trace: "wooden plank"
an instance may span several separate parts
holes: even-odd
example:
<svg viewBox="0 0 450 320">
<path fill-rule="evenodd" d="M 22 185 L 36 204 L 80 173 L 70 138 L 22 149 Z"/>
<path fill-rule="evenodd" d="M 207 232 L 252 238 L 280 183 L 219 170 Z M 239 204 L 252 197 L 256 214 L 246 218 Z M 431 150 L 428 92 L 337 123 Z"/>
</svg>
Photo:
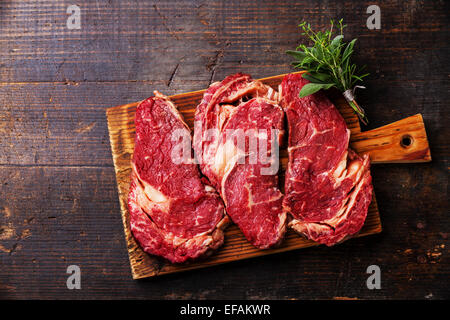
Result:
<svg viewBox="0 0 450 320">
<path fill-rule="evenodd" d="M 82 82 L 78 84 L 52 83 L 22 83 L 0 84 L 0 164 L 9 165 L 54 165 L 66 166 L 70 165 L 89 166 L 113 166 L 105 111 L 109 107 L 148 97 L 154 89 L 171 95 L 207 86 L 209 81 L 198 81 L 183 79 L 175 80 L 170 87 L 163 81 L 157 81 L 122 83 L 103 82 L 95 83 Z M 383 98 L 378 98 L 376 82 L 370 83 L 366 92 L 361 92 L 360 98 L 364 100 L 363 104 L 369 114 L 370 127 L 374 128 L 387 123 L 387 119 L 397 120 L 412 114 L 409 107 L 402 111 L 399 101 L 406 105 L 414 105 L 414 111 L 423 114 L 428 136 L 434 139 L 432 146 L 433 153 L 440 152 L 449 156 L 446 135 L 441 133 L 446 130 L 445 124 L 450 120 L 449 113 L 445 111 L 446 103 L 444 98 L 437 99 L 441 93 L 446 93 L 445 81 L 427 81 L 427 95 L 423 97 L 423 89 L 418 90 L 425 84 L 422 80 L 391 83 L 387 92 L 383 94 Z M 375 97 L 368 101 L 371 94 Z"/>
<path fill-rule="evenodd" d="M 89 83 L 83 82 L 74 84 L 58 83 L 36 83 L 0 84 L 0 165 L 46 165 L 113 166 L 112 162 L 106 120 L 105 109 L 132 99 L 144 98 L 151 94 L 149 87 L 162 90 L 171 94 L 176 93 L 175 88 L 169 88 L 164 81 L 149 81 L 144 83 Z M 202 87 L 204 83 L 197 81 L 186 81 L 185 85 L 177 85 L 178 90 L 188 90 L 193 87 Z"/>
<path fill-rule="evenodd" d="M 44 0 L 35 3 L 10 1 L 2 3 L 2 21 L 0 37 L 3 52 L 0 81 L 123 81 L 168 80 L 175 67 L 180 64 L 176 77 L 186 78 L 191 74 L 207 84 L 214 72 L 214 79 L 219 79 L 236 71 L 237 66 L 257 77 L 266 74 L 288 72 L 290 59 L 282 53 L 297 46 L 301 37 L 298 25 L 301 20 L 309 21 L 317 28 L 326 27 L 331 17 L 342 17 L 347 25 L 346 38 L 359 37 L 357 45 L 362 64 L 370 65 L 372 77 L 381 77 L 385 80 L 396 79 L 398 74 L 408 73 L 408 80 L 437 78 L 435 74 L 425 73 L 423 68 L 417 68 L 417 58 L 429 66 L 438 64 L 439 59 L 426 59 L 445 49 L 447 40 L 445 32 L 436 32 L 448 26 L 445 4 L 427 1 L 416 4 L 400 1 L 383 2 L 383 21 L 390 21 L 379 31 L 368 30 L 364 18 L 368 4 L 361 2 L 332 2 L 325 4 L 314 1 L 254 1 L 245 3 L 235 0 L 226 2 L 215 0 L 204 3 L 191 1 L 181 2 L 112 1 L 99 5 L 91 1 L 78 1 L 82 12 L 82 28 L 78 30 L 66 30 L 67 3 Z M 403 55 L 393 63 L 392 56 L 399 54 Z M 422 51 L 417 53 L 416 48 L 418 41 Z M 377 67 L 389 65 L 389 69 Z M 381 46 L 383 54 L 379 54 Z"/>
<path fill-rule="evenodd" d="M 18 298 L 25 296 L 39 298 L 61 297 L 69 291 L 73 298 L 84 298 L 87 292 L 101 294 L 100 284 L 106 279 L 115 281 L 129 277 L 129 267 L 123 241 L 122 226 L 117 215 L 119 208 L 113 168 L 87 167 L 54 167 L 50 166 L 38 167 L 3 166 L 0 171 L 0 267 L 0 298 Z M 78 265 L 82 271 L 82 290 L 68 290 L 66 284 L 67 275 L 66 270 L 69 265 Z"/>
<path fill-rule="evenodd" d="M 137 103 L 114 107 L 107 110 L 108 125 L 118 187 L 121 210 L 133 278 L 135 279 L 194 269 L 249 258 L 317 245 L 314 242 L 300 237 L 290 230 L 285 240 L 280 247 L 268 250 L 259 250 L 253 247 L 245 238 L 238 228 L 234 225 L 228 228 L 225 233 L 225 244 L 211 257 L 205 260 L 178 265 L 168 263 L 164 260 L 147 254 L 139 246 L 134 239 L 130 229 L 129 215 L 127 205 L 131 168 L 131 159 L 134 148 L 134 114 Z M 204 90 L 170 96 L 184 117 L 187 124 L 192 128 L 194 118 L 195 108 L 202 98 Z M 358 236 L 373 234 L 381 232 L 381 225 L 376 200 L 374 195 L 365 224 Z M 334 102 L 343 116 L 352 132 L 359 133 L 360 129 L 357 118 L 343 98 L 335 94 Z M 283 75 L 261 79 L 265 83 L 276 89 L 281 80 Z M 286 156 L 285 152 L 280 152 L 281 156 Z"/>
<path fill-rule="evenodd" d="M 69 299 L 84 299 L 88 297 L 98 299 L 226 299 L 230 297 L 242 299 L 311 299 L 311 288 L 317 288 L 313 297 L 324 299 L 336 296 L 346 296 L 369 299 L 374 297 L 374 292 L 365 287 L 367 265 L 378 264 L 382 271 L 382 280 L 386 287 L 375 292 L 375 298 L 391 298 L 414 297 L 420 299 L 432 292 L 435 298 L 448 296 L 448 286 L 439 285 L 448 279 L 449 271 L 448 239 L 444 238 L 447 215 L 446 194 L 440 191 L 447 182 L 445 168 L 438 169 L 428 165 L 402 165 L 379 165 L 373 167 L 374 182 L 383 222 L 383 232 L 378 235 L 351 240 L 330 248 L 324 246 L 282 253 L 189 272 L 154 278 L 149 281 L 131 281 L 130 268 L 119 210 L 114 170 L 110 168 L 84 167 L 2 167 L 0 171 L 0 259 L 2 267 L 0 274 L 0 298 L 5 299 L 21 298 L 48 299 L 59 297 Z M 66 268 L 73 264 L 79 265 L 82 272 L 82 290 L 68 290 Z M 415 194 L 419 201 L 410 201 Z M 387 200 L 381 203 L 380 198 Z"/>
</svg>

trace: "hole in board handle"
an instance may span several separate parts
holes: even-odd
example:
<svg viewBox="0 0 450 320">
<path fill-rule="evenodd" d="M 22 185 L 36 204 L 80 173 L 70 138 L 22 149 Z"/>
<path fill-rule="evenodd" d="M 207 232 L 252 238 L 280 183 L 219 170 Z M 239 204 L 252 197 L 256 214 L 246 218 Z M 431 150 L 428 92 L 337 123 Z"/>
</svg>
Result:
<svg viewBox="0 0 450 320">
<path fill-rule="evenodd" d="M 414 140 L 412 136 L 408 135 L 403 135 L 401 139 L 400 144 L 403 148 L 408 148 L 412 145 Z"/>
</svg>

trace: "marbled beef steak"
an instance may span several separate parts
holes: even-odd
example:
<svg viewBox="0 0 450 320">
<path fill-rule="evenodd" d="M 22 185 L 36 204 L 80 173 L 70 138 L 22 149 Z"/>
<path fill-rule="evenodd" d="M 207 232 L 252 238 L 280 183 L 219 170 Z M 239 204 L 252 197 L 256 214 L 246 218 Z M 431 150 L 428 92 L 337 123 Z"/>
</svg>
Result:
<svg viewBox="0 0 450 320">
<path fill-rule="evenodd" d="M 228 219 L 224 214 L 224 207 L 221 199 L 212 186 L 200 177 L 197 165 L 191 161 L 173 161 L 173 155 L 177 153 L 177 141 L 173 139 L 175 132 L 181 133 L 188 137 L 190 149 L 190 131 L 173 103 L 164 96 L 155 91 L 155 96 L 149 98 L 138 105 L 135 117 L 136 137 L 132 164 L 133 168 L 128 203 L 130 218 L 131 229 L 136 240 L 146 252 L 163 257 L 173 262 L 179 263 L 202 256 L 221 246 L 224 240 L 223 230 L 226 226 Z"/>
<path fill-rule="evenodd" d="M 364 223 L 372 196 L 372 189 L 368 155 L 361 157 L 349 148 L 349 141 L 350 133 L 343 118 L 335 107 L 321 91 L 317 93 L 303 98 L 299 98 L 299 93 L 302 87 L 309 82 L 299 74 L 291 74 L 284 77 L 279 90 L 279 96 L 280 102 L 287 115 L 289 136 L 288 150 L 289 160 L 286 173 L 284 207 L 291 215 L 293 219 L 289 222 L 289 226 L 299 233 L 315 241 L 331 246 L 358 232 Z"/>
<path fill-rule="evenodd" d="M 262 249 L 268 248 L 280 243 L 285 232 L 286 215 L 282 206 L 283 196 L 278 187 L 278 153 L 274 154 L 273 149 L 277 152 L 283 131 L 283 111 L 276 101 L 278 95 L 271 88 L 258 81 L 253 81 L 249 75 L 239 73 L 227 77 L 223 81 L 213 83 L 205 93 L 195 113 L 194 148 L 202 172 L 219 192 L 225 204 L 227 213 L 242 231 L 246 238 L 256 247 Z M 252 150 L 250 141 L 258 141 L 258 148 Z M 259 156 L 267 156 L 272 159 L 267 162 L 262 160 Z M 240 145 L 237 141 L 244 136 L 245 143 Z"/>
</svg>

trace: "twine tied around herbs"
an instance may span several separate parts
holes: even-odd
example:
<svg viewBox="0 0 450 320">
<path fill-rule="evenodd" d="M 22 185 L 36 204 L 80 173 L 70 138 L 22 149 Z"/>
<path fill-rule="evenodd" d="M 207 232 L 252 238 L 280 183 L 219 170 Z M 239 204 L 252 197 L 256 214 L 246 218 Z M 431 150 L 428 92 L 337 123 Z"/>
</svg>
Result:
<svg viewBox="0 0 450 320">
<path fill-rule="evenodd" d="M 343 92 L 343 95 L 352 108 L 358 113 L 362 122 L 366 125 L 368 124 L 367 117 L 365 116 L 365 112 L 363 108 L 356 103 L 355 98 L 355 92 L 357 88 L 363 89 L 367 89 L 363 86 L 357 85 L 352 88 L 354 89 L 348 89 Z"/>
</svg>

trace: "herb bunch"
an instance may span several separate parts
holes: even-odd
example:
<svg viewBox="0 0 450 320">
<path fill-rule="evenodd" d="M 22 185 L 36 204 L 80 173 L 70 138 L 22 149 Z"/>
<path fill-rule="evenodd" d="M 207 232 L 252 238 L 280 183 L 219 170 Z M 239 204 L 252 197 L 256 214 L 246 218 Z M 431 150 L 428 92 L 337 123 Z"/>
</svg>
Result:
<svg viewBox="0 0 450 320">
<path fill-rule="evenodd" d="M 302 69 L 308 71 L 301 76 L 310 81 L 301 90 L 299 96 L 304 97 L 314 93 L 322 89 L 327 89 L 334 87 L 341 91 L 348 102 L 363 123 L 367 124 L 367 118 L 362 108 L 355 102 L 354 91 L 357 87 L 357 83 L 362 81 L 368 74 L 361 74 L 363 68 L 357 69 L 356 65 L 351 63 L 351 57 L 356 40 L 356 38 L 348 43 L 343 42 L 343 29 L 347 26 L 343 24 L 343 19 L 340 19 L 336 25 L 332 19 L 330 29 L 323 32 L 322 31 L 314 32 L 309 23 L 304 22 L 299 25 L 303 30 L 302 35 L 306 36 L 313 43 L 311 47 L 301 43 L 294 51 L 285 52 L 297 59 L 291 64 L 296 68 Z"/>
</svg>

